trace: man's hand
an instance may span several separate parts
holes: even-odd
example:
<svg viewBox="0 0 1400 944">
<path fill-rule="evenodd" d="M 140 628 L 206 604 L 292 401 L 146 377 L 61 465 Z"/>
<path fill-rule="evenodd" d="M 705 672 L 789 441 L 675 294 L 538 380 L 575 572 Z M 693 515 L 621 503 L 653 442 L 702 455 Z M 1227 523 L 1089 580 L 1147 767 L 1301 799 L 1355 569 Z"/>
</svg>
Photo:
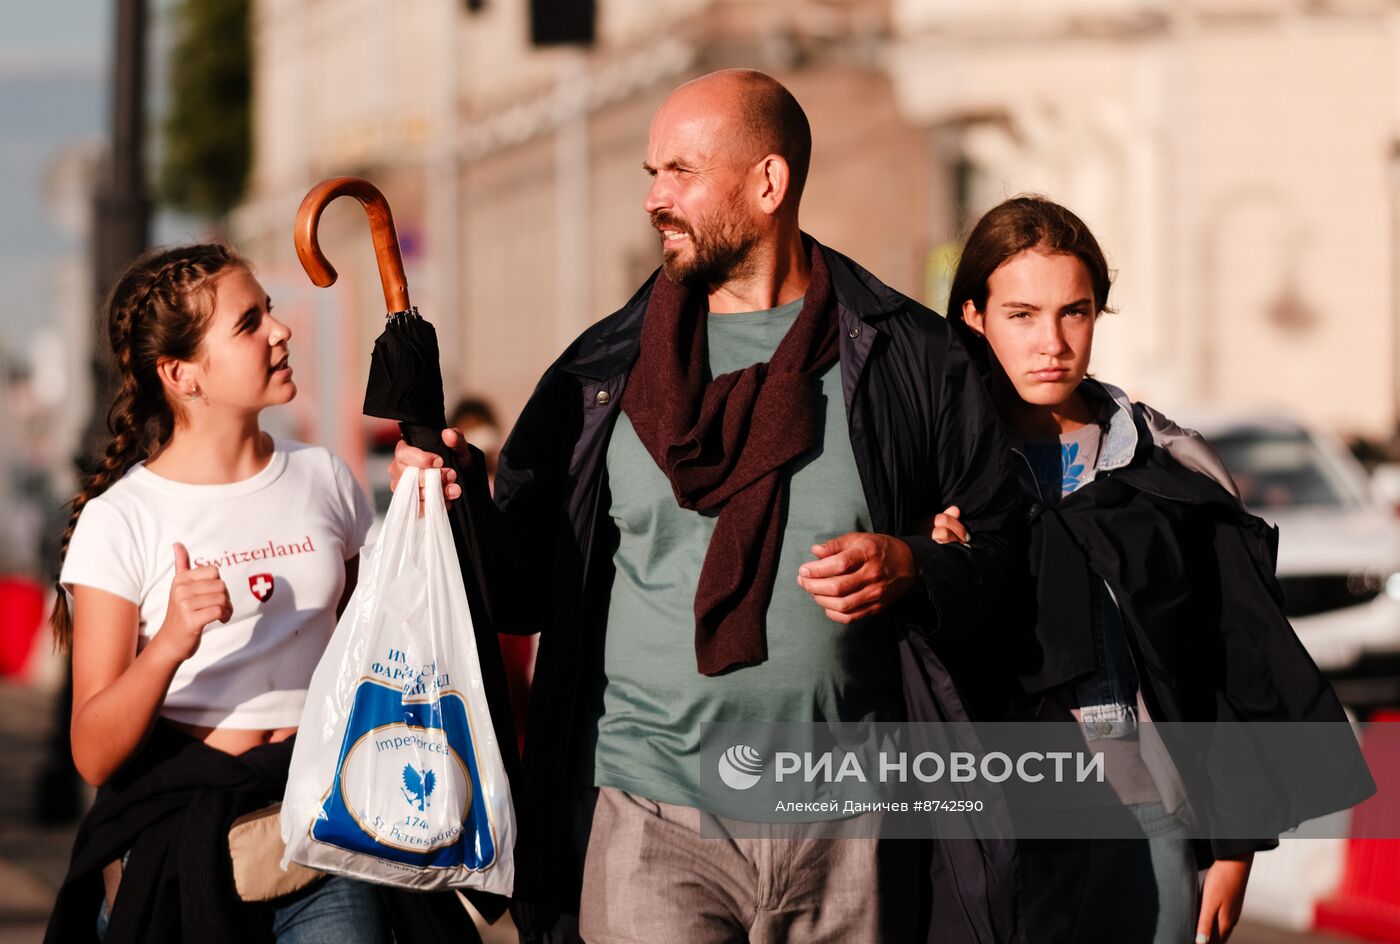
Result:
<svg viewBox="0 0 1400 944">
<path fill-rule="evenodd" d="M 798 582 L 833 621 L 845 624 L 882 612 L 917 585 L 918 571 L 912 551 L 902 540 L 888 535 L 852 532 L 813 547 L 811 552 L 820 559 L 802 565 L 798 571 Z"/>
<path fill-rule="evenodd" d="M 1236 859 L 1220 859 L 1213 863 L 1207 871 L 1202 890 L 1202 903 L 1195 940 L 1201 944 L 1223 944 L 1229 937 L 1239 920 L 1252 861 L 1253 852 Z"/>
<path fill-rule="evenodd" d="M 405 469 L 411 467 L 423 469 L 442 467 L 443 461 L 441 457 L 409 445 L 406 441 L 400 440 L 395 449 L 394 459 L 388 467 L 391 489 L 395 489 Z M 449 428 L 441 431 L 444 444 L 454 451 L 460 464 L 464 467 L 470 464 L 471 458 L 465 439 L 457 429 Z M 461 496 L 461 487 L 456 482 L 456 472 L 451 469 L 445 469 L 442 477 L 444 494 L 448 504 L 453 500 Z M 423 486 L 421 476 L 419 482 L 419 510 L 421 515 L 423 507 Z"/>
</svg>

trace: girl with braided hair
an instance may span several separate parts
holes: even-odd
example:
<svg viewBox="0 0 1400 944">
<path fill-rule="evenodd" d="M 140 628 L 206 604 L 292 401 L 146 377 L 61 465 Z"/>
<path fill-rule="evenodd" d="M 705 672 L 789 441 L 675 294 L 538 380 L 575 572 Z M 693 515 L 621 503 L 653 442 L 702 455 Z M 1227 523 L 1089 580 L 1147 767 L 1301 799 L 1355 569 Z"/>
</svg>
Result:
<svg viewBox="0 0 1400 944">
<path fill-rule="evenodd" d="M 223 245 L 205 244 L 148 252 L 125 270 L 107 300 L 104 314 L 119 386 L 107 416 L 112 439 L 73 503 L 51 624 L 59 645 L 71 650 L 73 667 L 72 748 L 77 769 L 100 793 L 78 836 L 72 864 L 50 923 L 48 940 L 276 941 L 334 940 L 340 944 L 387 940 L 383 901 L 374 887 L 339 877 L 317 880 L 286 895 L 280 887 L 253 905 L 235 895 L 227 833 L 234 819 L 280 799 L 308 681 L 355 583 L 359 550 L 372 521 L 372 509 L 345 464 L 324 450 L 261 432 L 259 414 L 296 396 L 288 349 L 292 330 L 273 315 L 271 301 L 245 261 Z"/>
</svg>

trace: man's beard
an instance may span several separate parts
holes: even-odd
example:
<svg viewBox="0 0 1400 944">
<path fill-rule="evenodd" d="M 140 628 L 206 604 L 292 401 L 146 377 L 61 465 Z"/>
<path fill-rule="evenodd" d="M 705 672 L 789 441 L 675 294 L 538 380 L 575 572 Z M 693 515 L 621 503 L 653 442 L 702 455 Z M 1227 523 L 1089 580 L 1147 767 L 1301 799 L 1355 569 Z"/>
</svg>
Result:
<svg viewBox="0 0 1400 944">
<path fill-rule="evenodd" d="M 737 213 L 726 218 L 716 214 L 702 220 L 698 231 L 676 217 L 663 212 L 652 214 L 653 226 L 669 225 L 680 229 L 687 234 L 693 250 L 688 258 L 682 258 L 680 251 L 666 252 L 663 240 L 663 269 L 672 282 L 690 287 L 704 287 L 721 285 L 747 274 L 754 264 L 752 252 L 758 240 L 752 229 L 745 226 Z"/>
</svg>

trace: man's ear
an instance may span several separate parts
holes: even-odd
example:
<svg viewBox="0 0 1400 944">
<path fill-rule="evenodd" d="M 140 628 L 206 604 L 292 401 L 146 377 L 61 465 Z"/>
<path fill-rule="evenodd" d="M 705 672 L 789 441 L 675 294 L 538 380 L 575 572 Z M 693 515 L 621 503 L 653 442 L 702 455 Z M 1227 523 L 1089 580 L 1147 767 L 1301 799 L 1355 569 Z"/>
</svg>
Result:
<svg viewBox="0 0 1400 944">
<path fill-rule="evenodd" d="M 779 155 L 769 154 L 756 166 L 761 178 L 759 197 L 759 207 L 767 215 L 774 215 L 784 203 L 791 180 L 790 168 L 786 160 Z"/>
<path fill-rule="evenodd" d="M 985 338 L 985 318 L 984 313 L 977 310 L 975 304 L 970 298 L 963 302 L 962 312 L 964 320 L 974 332 Z"/>
</svg>

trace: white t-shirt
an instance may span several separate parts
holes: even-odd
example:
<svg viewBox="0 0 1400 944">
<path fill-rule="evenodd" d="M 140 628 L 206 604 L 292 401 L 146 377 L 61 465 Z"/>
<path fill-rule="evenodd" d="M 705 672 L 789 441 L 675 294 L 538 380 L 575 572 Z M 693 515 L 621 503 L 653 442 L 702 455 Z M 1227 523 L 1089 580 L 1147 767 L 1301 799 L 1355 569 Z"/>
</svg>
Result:
<svg viewBox="0 0 1400 944">
<path fill-rule="evenodd" d="M 252 477 L 235 483 L 210 485 L 180 483 L 159 476 L 140 464 L 82 509 L 59 578 L 66 590 L 76 583 L 110 592 L 139 605 L 139 653 L 164 623 L 174 572 L 174 543 L 184 544 L 192 566 L 217 565 L 234 610 L 229 623 L 212 622 L 206 627 L 197 653 L 178 668 L 160 713 L 163 717 L 195 725 L 243 729 L 268 729 L 299 725 L 309 680 L 336 624 L 335 609 L 345 585 L 345 562 L 357 555 L 374 518 L 371 506 L 345 463 L 322 448 L 273 437 L 275 449 L 269 465 Z"/>
</svg>

